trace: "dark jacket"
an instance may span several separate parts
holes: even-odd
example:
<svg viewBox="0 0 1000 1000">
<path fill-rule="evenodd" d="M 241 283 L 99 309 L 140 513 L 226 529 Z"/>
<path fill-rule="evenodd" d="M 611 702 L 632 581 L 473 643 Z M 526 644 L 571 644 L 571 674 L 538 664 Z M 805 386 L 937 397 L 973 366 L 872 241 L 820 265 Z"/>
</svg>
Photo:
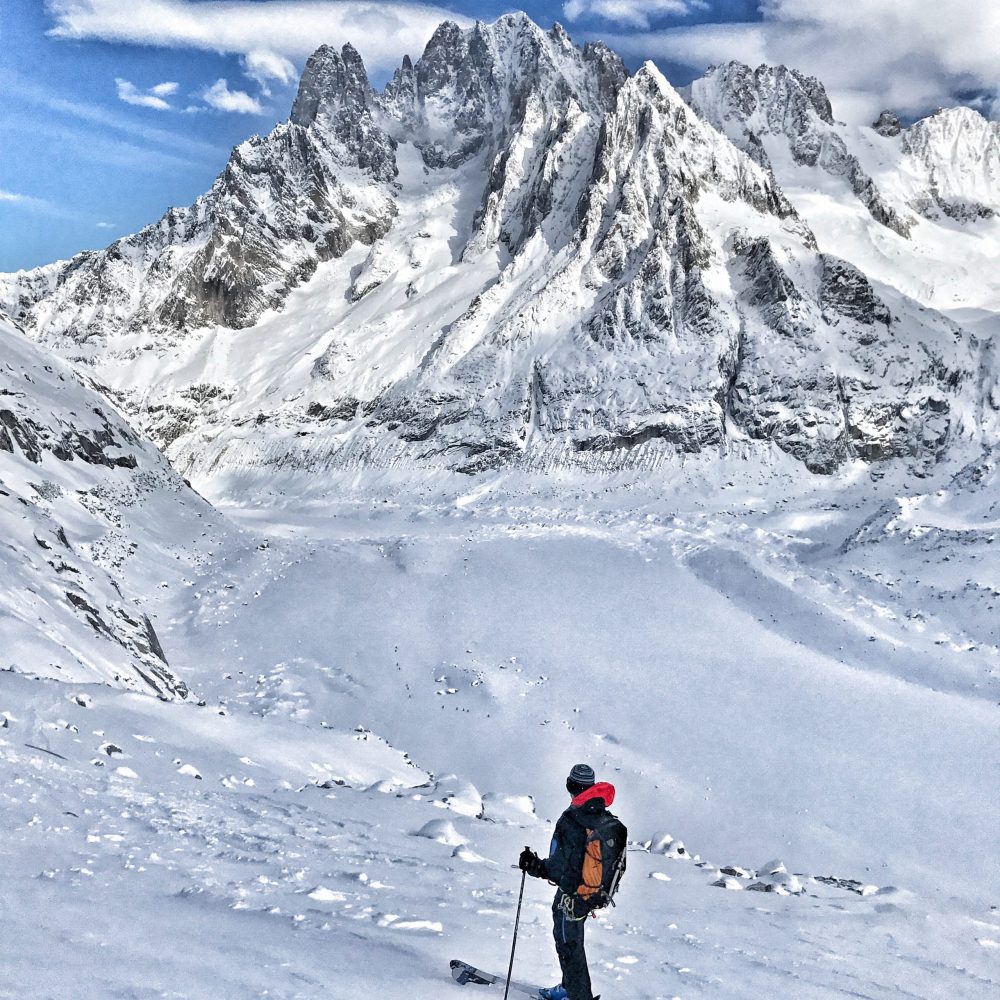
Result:
<svg viewBox="0 0 1000 1000">
<path fill-rule="evenodd" d="M 615 790 L 611 784 L 601 781 L 576 796 L 557 822 L 551 844 L 549 856 L 540 862 L 538 876 L 556 883 L 563 894 L 572 895 L 577 891 L 581 882 L 587 831 L 593 829 L 596 820 L 607 813 L 607 809 L 614 802 Z"/>
</svg>

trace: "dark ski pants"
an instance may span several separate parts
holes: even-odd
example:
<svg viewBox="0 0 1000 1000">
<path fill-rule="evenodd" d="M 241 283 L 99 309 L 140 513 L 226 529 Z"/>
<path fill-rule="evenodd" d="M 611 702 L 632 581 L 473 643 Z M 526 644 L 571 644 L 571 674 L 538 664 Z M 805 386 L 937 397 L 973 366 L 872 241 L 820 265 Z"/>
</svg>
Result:
<svg viewBox="0 0 1000 1000">
<path fill-rule="evenodd" d="M 562 984 L 567 992 L 568 1000 L 593 1000 L 591 982 L 585 953 L 584 938 L 587 920 L 572 920 L 558 907 L 562 892 L 557 892 L 553 907 L 554 935 L 556 949 L 562 972 Z"/>
</svg>

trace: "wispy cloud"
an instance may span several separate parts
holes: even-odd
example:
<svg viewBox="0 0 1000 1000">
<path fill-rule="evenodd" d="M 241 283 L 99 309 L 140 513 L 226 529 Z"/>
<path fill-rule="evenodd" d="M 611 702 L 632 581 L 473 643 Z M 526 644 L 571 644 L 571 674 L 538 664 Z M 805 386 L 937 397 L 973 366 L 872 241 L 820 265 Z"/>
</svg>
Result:
<svg viewBox="0 0 1000 1000">
<path fill-rule="evenodd" d="M 30 119 L 24 116 L 6 115 L 4 124 L 13 130 L 54 139 L 68 148 L 72 148 L 74 156 L 80 159 L 112 167 L 138 171 L 204 170 L 203 162 L 185 156 L 177 152 L 134 143 L 52 118 Z"/>
<path fill-rule="evenodd" d="M 757 65 L 768 60 L 768 30 L 760 24 L 733 23 L 727 24 L 707 24 L 679 27 L 649 32 L 601 34 L 600 38 L 622 55 L 641 58 L 660 58 L 698 68 L 731 60 Z"/>
<path fill-rule="evenodd" d="M 351 41 L 360 51 L 370 70 L 391 70 L 406 53 L 418 54 L 440 22 L 448 19 L 468 24 L 471 20 L 439 6 L 400 2 L 356 2 L 352 0 L 219 0 L 209 3 L 186 0 L 131 0 L 126 5 L 118 0 L 47 0 L 46 7 L 54 22 L 50 36 L 70 40 L 97 39 L 112 42 L 167 47 L 190 48 L 249 56 L 262 50 L 262 39 L 266 39 L 266 51 L 287 60 L 303 60 L 323 42 L 334 44 Z"/>
<path fill-rule="evenodd" d="M 80 221 L 83 217 L 77 212 L 56 204 L 49 200 L 0 188 L 0 210 L 4 207 L 12 207 L 24 211 L 52 218 Z"/>
<path fill-rule="evenodd" d="M 0 188 L 0 204 L 11 205 L 31 210 L 40 211 L 45 211 L 52 208 L 51 204 L 45 200 Z"/>
<path fill-rule="evenodd" d="M 684 16 L 696 11 L 706 11 L 710 5 L 704 0 L 567 0 L 563 6 L 564 16 L 571 22 L 587 16 L 600 18 L 616 24 L 647 30 L 655 18 L 669 15 Z"/>
<path fill-rule="evenodd" d="M 102 221 L 100 221 L 95 224 L 98 229 L 106 230 L 110 230 L 116 228 L 113 223 Z"/>
<path fill-rule="evenodd" d="M 122 78 L 116 78 L 115 82 L 119 99 L 128 104 L 166 111 L 173 107 L 163 98 L 173 94 L 178 90 L 178 84 L 174 82 L 165 82 L 157 85 L 145 91 L 140 90 L 134 83 Z"/>
<path fill-rule="evenodd" d="M 98 125 L 127 138 L 167 149 L 187 166 L 194 160 L 223 163 L 228 153 L 227 149 L 166 129 L 143 124 L 93 104 L 70 99 L 25 79 L 18 74 L 0 69 L 0 89 L 7 99 L 16 97 L 60 115 L 70 117 L 91 125 Z"/>
<path fill-rule="evenodd" d="M 224 111 L 249 114 L 260 114 L 263 110 L 259 102 L 244 91 L 236 91 L 230 90 L 226 79 L 222 78 L 202 92 L 202 98 L 208 105 L 216 109 Z"/>
</svg>

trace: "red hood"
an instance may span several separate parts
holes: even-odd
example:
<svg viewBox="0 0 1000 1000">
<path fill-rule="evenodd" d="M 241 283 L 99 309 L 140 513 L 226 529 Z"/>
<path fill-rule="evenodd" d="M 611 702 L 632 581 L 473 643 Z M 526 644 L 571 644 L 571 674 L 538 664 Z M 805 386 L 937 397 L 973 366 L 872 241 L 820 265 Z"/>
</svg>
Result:
<svg viewBox="0 0 1000 1000">
<path fill-rule="evenodd" d="M 615 796 L 615 790 L 614 786 L 606 782 L 598 782 L 572 799 L 572 806 L 581 806 L 588 801 L 599 798 L 604 800 L 605 807 L 608 808 L 613 804 Z"/>
</svg>

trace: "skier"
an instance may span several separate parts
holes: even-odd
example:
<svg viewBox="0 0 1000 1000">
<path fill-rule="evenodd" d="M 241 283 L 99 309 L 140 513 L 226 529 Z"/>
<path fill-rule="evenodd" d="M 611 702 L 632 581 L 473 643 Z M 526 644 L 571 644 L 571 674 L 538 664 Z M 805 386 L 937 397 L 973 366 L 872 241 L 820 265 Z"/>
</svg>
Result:
<svg viewBox="0 0 1000 1000">
<path fill-rule="evenodd" d="M 615 788 L 607 782 L 596 782 L 595 771 L 587 764 L 575 764 L 565 782 L 572 801 L 557 822 L 548 857 L 543 860 L 528 847 L 520 855 L 518 867 L 532 877 L 543 878 L 555 883 L 557 888 L 553 904 L 554 938 L 562 973 L 562 984 L 539 991 L 544 1000 L 600 1000 L 593 996 L 584 945 L 586 918 L 594 910 L 607 904 L 624 867 L 626 829 L 607 811 L 615 796 Z M 600 846 L 595 849 L 589 846 L 599 839 Z"/>
</svg>

